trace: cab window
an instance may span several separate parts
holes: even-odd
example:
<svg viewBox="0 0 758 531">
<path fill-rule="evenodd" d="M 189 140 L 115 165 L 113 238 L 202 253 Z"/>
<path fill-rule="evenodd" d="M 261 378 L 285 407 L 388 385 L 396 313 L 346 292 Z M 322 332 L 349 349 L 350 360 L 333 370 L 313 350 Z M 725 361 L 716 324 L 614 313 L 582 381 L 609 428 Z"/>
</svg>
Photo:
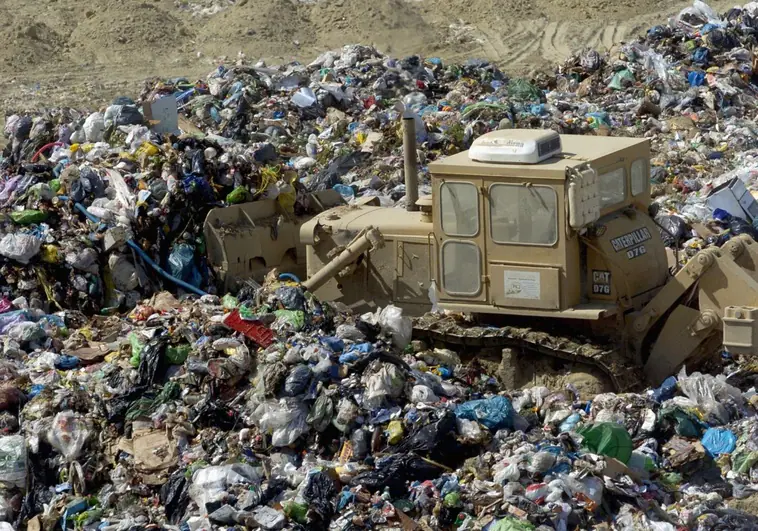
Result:
<svg viewBox="0 0 758 531">
<path fill-rule="evenodd" d="M 558 231 L 557 214 L 557 194 L 553 188 L 546 186 L 529 186 L 510 184 L 494 184 L 490 187 L 489 194 L 491 237 L 494 243 L 540 245 L 549 246 L 556 243 Z"/>
<path fill-rule="evenodd" d="M 623 201 L 626 197 L 626 172 L 623 166 L 599 175 L 600 204 L 602 208 L 614 205 Z"/>
<path fill-rule="evenodd" d="M 480 274 L 481 266 L 481 259 L 479 247 L 471 242 L 465 241 L 447 240 L 442 247 L 442 282 L 443 288 L 447 293 L 459 295 L 476 295 L 480 292 L 481 282 Z"/>
<path fill-rule="evenodd" d="M 440 188 L 441 218 L 442 229 L 447 235 L 454 236 L 472 237 L 477 235 L 479 231 L 479 196 L 477 187 L 471 183 L 465 182 L 444 182 Z"/>
<path fill-rule="evenodd" d="M 649 185 L 648 167 L 646 159 L 638 159 L 633 162 L 631 166 L 631 192 L 633 196 L 639 195 L 647 190 Z"/>
</svg>

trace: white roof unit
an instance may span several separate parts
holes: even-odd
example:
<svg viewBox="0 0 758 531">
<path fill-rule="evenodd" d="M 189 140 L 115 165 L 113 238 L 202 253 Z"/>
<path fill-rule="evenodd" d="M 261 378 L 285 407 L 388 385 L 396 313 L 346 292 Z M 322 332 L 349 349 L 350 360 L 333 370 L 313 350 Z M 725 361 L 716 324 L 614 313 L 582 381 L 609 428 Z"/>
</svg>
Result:
<svg viewBox="0 0 758 531">
<path fill-rule="evenodd" d="M 560 154 L 562 150 L 560 137 L 557 132 L 550 130 L 511 129 L 494 131 L 483 135 L 474 140 L 468 152 L 471 160 L 481 162 L 498 163 L 535 164 Z"/>
</svg>

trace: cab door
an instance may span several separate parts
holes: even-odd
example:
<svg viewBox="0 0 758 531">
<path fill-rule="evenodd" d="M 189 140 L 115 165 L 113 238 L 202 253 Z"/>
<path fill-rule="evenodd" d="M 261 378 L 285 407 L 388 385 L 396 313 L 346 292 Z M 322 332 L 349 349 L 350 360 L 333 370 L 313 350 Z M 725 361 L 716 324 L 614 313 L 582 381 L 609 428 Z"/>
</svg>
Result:
<svg viewBox="0 0 758 531">
<path fill-rule="evenodd" d="M 434 210 L 434 222 L 438 263 L 440 300 L 477 303 L 487 301 L 488 291 L 485 273 L 485 231 L 482 223 L 484 207 L 481 189 L 482 179 L 435 179 L 433 195 L 435 199 Z"/>
<path fill-rule="evenodd" d="M 502 308 L 519 308 L 539 310 L 560 310 L 562 305 L 561 296 L 562 278 L 565 274 L 564 266 L 565 248 L 561 235 L 563 214 L 559 197 L 563 190 L 560 186 L 544 183 L 485 181 L 484 186 L 486 193 L 485 205 L 486 241 L 487 251 L 486 266 L 490 281 L 490 304 Z"/>
</svg>

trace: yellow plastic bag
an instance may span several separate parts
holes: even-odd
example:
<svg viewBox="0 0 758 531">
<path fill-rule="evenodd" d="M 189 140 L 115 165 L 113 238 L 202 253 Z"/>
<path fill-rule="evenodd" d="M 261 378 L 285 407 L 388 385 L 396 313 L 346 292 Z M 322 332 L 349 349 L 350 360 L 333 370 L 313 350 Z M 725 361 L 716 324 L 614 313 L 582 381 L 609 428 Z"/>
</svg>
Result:
<svg viewBox="0 0 758 531">
<path fill-rule="evenodd" d="M 284 210 L 289 213 L 294 213 L 294 207 L 296 200 L 296 192 L 294 184 L 297 178 L 296 174 L 292 175 L 285 175 L 287 185 L 280 188 L 280 192 L 277 198 L 277 200 Z"/>
<path fill-rule="evenodd" d="M 59 250 L 56 246 L 52 245 L 43 245 L 41 252 L 41 259 L 43 262 L 51 264 L 58 263 L 60 259 L 59 256 Z"/>
<path fill-rule="evenodd" d="M 388 443 L 392 445 L 398 444 L 402 440 L 404 433 L 402 422 L 398 420 L 394 420 L 389 423 L 387 429 Z"/>
</svg>

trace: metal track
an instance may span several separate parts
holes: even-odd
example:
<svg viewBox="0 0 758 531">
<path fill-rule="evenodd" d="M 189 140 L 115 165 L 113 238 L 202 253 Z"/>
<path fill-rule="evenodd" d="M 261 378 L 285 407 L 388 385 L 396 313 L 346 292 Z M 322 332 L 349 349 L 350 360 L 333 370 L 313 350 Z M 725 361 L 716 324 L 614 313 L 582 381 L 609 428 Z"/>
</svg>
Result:
<svg viewBox="0 0 758 531">
<path fill-rule="evenodd" d="M 414 336 L 448 344 L 482 348 L 486 347 L 513 348 L 522 353 L 530 353 L 563 359 L 569 361 L 597 367 L 609 377 L 617 392 L 629 392 L 644 387 L 644 374 L 639 366 L 616 349 L 609 349 L 608 345 L 594 344 L 586 338 L 575 338 L 549 333 L 531 328 L 506 326 L 501 328 L 470 325 L 449 316 L 427 314 L 414 319 Z"/>
</svg>

